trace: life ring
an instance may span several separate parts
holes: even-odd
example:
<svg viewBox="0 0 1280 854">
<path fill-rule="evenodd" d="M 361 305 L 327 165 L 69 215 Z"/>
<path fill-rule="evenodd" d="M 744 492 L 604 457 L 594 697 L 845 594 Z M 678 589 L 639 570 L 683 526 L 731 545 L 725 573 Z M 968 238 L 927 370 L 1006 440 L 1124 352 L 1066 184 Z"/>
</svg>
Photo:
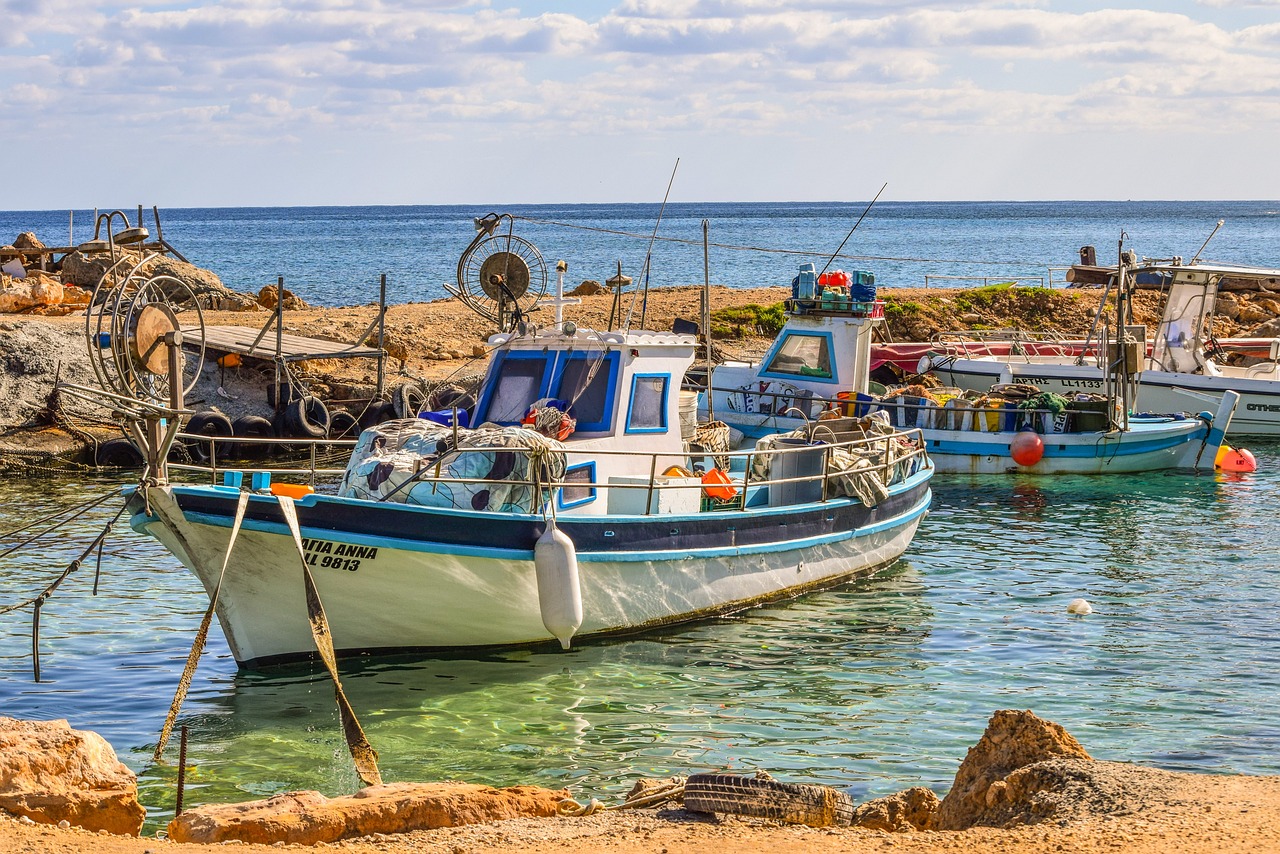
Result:
<svg viewBox="0 0 1280 854">
<path fill-rule="evenodd" d="M 323 401 L 311 394 L 290 402 L 284 411 L 285 424 L 293 436 L 301 438 L 325 438 L 330 428 L 330 415 Z"/>
</svg>

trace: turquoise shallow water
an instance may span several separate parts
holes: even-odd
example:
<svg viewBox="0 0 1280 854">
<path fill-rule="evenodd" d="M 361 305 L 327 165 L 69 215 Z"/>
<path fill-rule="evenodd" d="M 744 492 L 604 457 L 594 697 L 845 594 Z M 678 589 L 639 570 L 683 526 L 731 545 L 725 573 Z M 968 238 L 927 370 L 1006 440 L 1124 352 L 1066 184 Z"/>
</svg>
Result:
<svg viewBox="0 0 1280 854">
<path fill-rule="evenodd" d="M 617 797 L 635 777 L 716 769 L 767 769 L 784 779 L 842 785 L 860 799 L 920 783 L 942 791 L 995 708 L 1029 708 L 1062 724 L 1099 757 L 1198 771 L 1280 774 L 1280 727 L 1273 714 L 1280 687 L 1280 644 L 1277 640 L 1280 445 L 1256 446 L 1262 472 L 1236 480 L 1184 473 L 1108 478 L 937 477 L 934 507 L 905 559 L 876 578 L 721 620 L 562 653 L 517 651 L 484 655 L 349 662 L 343 681 L 391 780 L 463 779 L 496 784 L 571 785 L 579 794 Z M 30 610 L 0 617 L 0 713 L 25 718 L 68 718 L 73 725 L 102 732 L 139 777 L 152 828 L 166 822 L 173 805 L 174 765 L 152 766 L 149 756 L 205 601 L 196 581 L 154 543 L 126 531 L 108 541 L 99 596 L 91 596 L 93 563 L 71 578 L 45 607 L 42 627 L 43 683 L 31 682 Z M 215 631 L 182 716 L 192 735 L 188 803 L 236 800 L 302 787 L 338 794 L 357 787 L 339 730 L 331 689 L 321 673 L 305 668 L 240 675 Z M 0 606 L 31 596 L 93 537 L 88 521 L 49 548 L 24 550 L 0 562 Z M 9 478 L 0 529 L 6 530 L 110 487 L 109 481 L 36 485 Z M 1086 619 L 1066 615 L 1065 605 L 1082 595 L 1097 609 Z"/>
</svg>

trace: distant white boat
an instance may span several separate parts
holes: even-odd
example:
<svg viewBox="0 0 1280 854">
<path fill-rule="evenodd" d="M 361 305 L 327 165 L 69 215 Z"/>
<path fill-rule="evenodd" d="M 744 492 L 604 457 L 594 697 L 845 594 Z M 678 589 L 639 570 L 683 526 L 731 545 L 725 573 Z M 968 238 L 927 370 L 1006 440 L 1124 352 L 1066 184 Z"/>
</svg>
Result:
<svg viewBox="0 0 1280 854">
<path fill-rule="evenodd" d="M 1160 277 L 1168 292 L 1159 326 L 1137 376 L 1137 406 L 1152 412 L 1195 411 L 1216 407 L 1228 389 L 1239 394 L 1240 403 L 1228 429 L 1228 436 L 1280 436 L 1280 339 L 1265 341 L 1268 358 L 1244 367 L 1227 364 L 1211 329 L 1218 289 L 1224 278 L 1280 280 L 1280 270 L 1198 263 L 1187 265 L 1155 263 L 1136 268 L 1136 274 Z M 961 348 L 949 347 L 946 352 L 927 353 L 920 361 L 921 372 L 928 371 L 950 386 L 981 391 L 996 383 L 1031 383 L 1046 391 L 1068 394 L 1083 391 L 1101 391 L 1106 380 L 1098 357 L 1041 352 L 970 355 Z"/>
</svg>

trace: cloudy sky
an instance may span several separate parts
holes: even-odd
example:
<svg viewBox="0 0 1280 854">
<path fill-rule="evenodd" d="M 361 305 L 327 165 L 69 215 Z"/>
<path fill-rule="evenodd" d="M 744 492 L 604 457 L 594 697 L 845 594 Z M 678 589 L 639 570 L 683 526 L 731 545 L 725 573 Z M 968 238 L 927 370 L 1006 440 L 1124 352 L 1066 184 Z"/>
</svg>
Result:
<svg viewBox="0 0 1280 854">
<path fill-rule="evenodd" d="M 403 203 L 658 201 L 680 157 L 674 200 L 866 200 L 887 181 L 886 199 L 1280 199 L 1280 0 L 1140 0 L 1149 9 L 1107 0 L 1017 0 L 963 3 L 940 0 L 493 0 L 0 0 L 0 98 L 5 178 L 0 183 L 0 209 L 84 207 L 109 199 L 165 206 Z"/>
</svg>

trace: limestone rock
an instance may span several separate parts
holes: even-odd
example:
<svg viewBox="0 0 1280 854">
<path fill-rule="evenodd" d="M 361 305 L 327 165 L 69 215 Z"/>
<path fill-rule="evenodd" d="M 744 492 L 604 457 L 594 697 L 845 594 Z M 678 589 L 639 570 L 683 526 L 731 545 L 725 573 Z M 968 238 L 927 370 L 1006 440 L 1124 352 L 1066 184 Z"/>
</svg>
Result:
<svg viewBox="0 0 1280 854">
<path fill-rule="evenodd" d="M 278 288 L 274 285 L 268 285 L 259 290 L 257 297 L 257 303 L 261 306 L 268 309 L 275 309 L 279 301 Z M 283 290 L 284 310 L 291 310 L 304 309 L 310 307 L 307 303 L 287 288 Z"/>
<path fill-rule="evenodd" d="M 1241 308 L 1241 302 L 1236 295 L 1229 293 L 1219 293 L 1215 302 L 1215 313 L 1220 316 L 1232 320 L 1238 319 Z"/>
<path fill-rule="evenodd" d="M 608 292 L 609 289 L 596 280 L 584 280 L 581 284 L 570 291 L 567 295 L 572 296 L 588 296 Z"/>
<path fill-rule="evenodd" d="M 1248 330 L 1247 337 L 1267 338 L 1280 337 L 1280 318 L 1274 318 Z"/>
<path fill-rule="evenodd" d="M 17 236 L 13 242 L 12 246 L 19 249 L 38 249 L 42 250 L 47 248 L 45 244 L 32 232 L 23 232 Z"/>
<path fill-rule="evenodd" d="M 61 820 L 88 830 L 138 836 L 146 812 L 137 800 L 136 776 L 118 760 L 110 745 L 97 733 L 72 729 L 66 720 L 36 722 L 0 717 L 0 810 L 41 823 L 57 825 Z"/>
<path fill-rule="evenodd" d="M 111 252 L 100 252 L 84 253 L 77 249 L 63 257 L 60 268 L 64 284 L 72 284 L 91 291 L 95 288 L 105 272 L 113 263 Z M 141 260 L 141 254 L 135 250 L 117 247 L 116 260 L 120 260 L 120 268 L 130 269 Z"/>
<path fill-rule="evenodd" d="M 258 306 L 256 296 L 238 293 L 226 287 L 215 273 L 172 257 L 160 256 L 149 262 L 141 273 L 148 278 L 163 277 L 159 283 L 166 297 L 179 305 L 188 304 L 193 294 L 204 307 L 217 310 L 256 310 Z M 63 282 L 91 291 L 97 287 L 105 272 L 111 268 L 113 255 L 109 252 L 84 253 L 77 249 L 63 258 L 61 268 Z M 119 262 L 117 269 L 123 275 L 132 270 L 142 259 L 141 252 L 117 246 L 115 257 Z"/>
<path fill-rule="evenodd" d="M 941 802 L 933 791 L 925 787 L 913 787 L 897 794 L 872 800 L 858 806 L 853 813 L 851 824 L 855 826 L 889 832 L 909 832 L 929 829 Z"/>
<path fill-rule="evenodd" d="M 958 771 L 951 789 L 939 806 L 933 830 L 959 830 L 990 823 L 989 814 L 1007 799 L 1008 779 L 1016 770 L 1050 759 L 1065 758 L 1091 760 L 1090 756 L 1076 740 L 1059 725 L 1042 719 L 1029 711 L 1001 710 L 993 715 L 981 739 L 968 752 Z"/>
<path fill-rule="evenodd" d="M 216 843 L 229 839 L 260 844 L 288 843 L 310 845 L 379 833 L 395 833 L 500 820 L 525 816 L 555 816 L 558 803 L 569 795 L 566 790 L 554 791 L 532 786 L 520 786 L 503 789 L 457 782 L 437 783 L 393 783 L 365 788 L 353 795 L 329 799 L 315 791 L 285 793 L 265 800 L 236 804 L 203 806 L 188 810 L 168 824 L 169 839 L 178 842 Z"/>
</svg>

